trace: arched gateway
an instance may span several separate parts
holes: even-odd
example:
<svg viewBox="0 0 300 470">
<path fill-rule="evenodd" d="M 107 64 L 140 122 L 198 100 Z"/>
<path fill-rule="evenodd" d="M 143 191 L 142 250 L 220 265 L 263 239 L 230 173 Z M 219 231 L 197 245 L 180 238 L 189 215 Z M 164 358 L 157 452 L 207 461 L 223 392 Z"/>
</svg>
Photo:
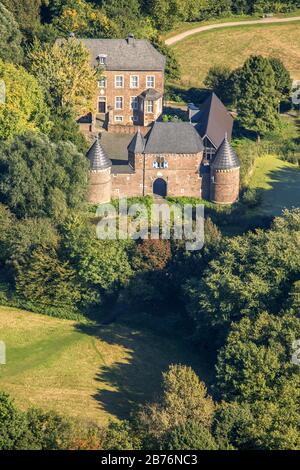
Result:
<svg viewBox="0 0 300 470">
<path fill-rule="evenodd" d="M 165 180 L 161 178 L 158 178 L 154 181 L 153 186 L 153 192 L 154 196 L 166 197 L 167 195 L 167 184 Z"/>
</svg>

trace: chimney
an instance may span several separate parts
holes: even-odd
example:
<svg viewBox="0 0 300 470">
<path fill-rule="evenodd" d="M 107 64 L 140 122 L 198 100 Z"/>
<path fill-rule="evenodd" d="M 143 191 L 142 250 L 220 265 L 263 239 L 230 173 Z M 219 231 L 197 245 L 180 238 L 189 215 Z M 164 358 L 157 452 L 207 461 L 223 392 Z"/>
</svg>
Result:
<svg viewBox="0 0 300 470">
<path fill-rule="evenodd" d="M 135 41 L 135 38 L 133 33 L 129 33 L 127 39 L 128 45 L 134 45 Z"/>
</svg>

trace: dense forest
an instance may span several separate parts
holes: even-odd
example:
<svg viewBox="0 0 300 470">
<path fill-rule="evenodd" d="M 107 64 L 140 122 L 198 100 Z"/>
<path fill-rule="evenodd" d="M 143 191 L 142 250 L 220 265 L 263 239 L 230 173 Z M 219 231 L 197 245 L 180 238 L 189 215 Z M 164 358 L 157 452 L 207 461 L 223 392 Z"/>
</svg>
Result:
<svg viewBox="0 0 300 470">
<path fill-rule="evenodd" d="M 128 0 L 78 1 L 2 0 L 0 4 L 0 79 L 5 83 L 6 99 L 0 108 L 0 303 L 61 318 L 102 323 L 113 318 L 132 327 L 144 326 L 161 335 L 183 336 L 199 354 L 208 356 L 214 372 L 211 383 L 207 384 L 188 366 L 174 365 L 162 374 L 161 394 L 150 403 L 140 405 L 127 420 L 101 427 L 35 408 L 22 412 L 4 391 L 0 393 L 0 449 L 205 449 L 209 450 L 262 449 L 300 449 L 299 405 L 300 399 L 299 367 L 291 361 L 294 341 L 300 338 L 300 257 L 298 250 L 300 227 L 300 209 L 286 211 L 279 217 L 259 216 L 238 234 L 227 231 L 240 225 L 247 208 L 257 205 L 256 195 L 246 190 L 238 204 L 222 210 L 207 204 L 204 248 L 198 252 L 186 252 L 184 243 L 177 240 L 98 240 L 95 231 L 95 208 L 86 204 L 87 176 L 86 141 L 78 131 L 74 116 L 90 110 L 96 92 L 98 71 L 90 69 L 88 53 L 81 43 L 66 39 L 62 48 L 54 40 L 59 36 L 69 36 L 70 31 L 79 36 L 112 38 L 125 36 L 129 31 L 150 40 L 168 56 L 168 77 L 178 74 L 172 53 L 162 43 L 160 35 L 182 21 L 196 21 L 234 14 L 259 14 L 272 11 L 290 12 L 300 5 L 300 1 L 224 0 L 154 0 L 148 1 Z M 259 146 L 258 140 L 281 126 L 278 104 L 289 100 L 291 80 L 281 61 L 254 55 L 241 68 L 234 71 L 212 68 L 207 78 L 207 86 L 217 92 L 226 103 L 236 106 L 238 129 L 243 138 L 235 143 L 242 163 L 242 178 L 247 177 Z M 179 198 L 176 202 L 197 204 L 202 201 Z M 151 210 L 151 197 L 143 200 Z"/>
</svg>

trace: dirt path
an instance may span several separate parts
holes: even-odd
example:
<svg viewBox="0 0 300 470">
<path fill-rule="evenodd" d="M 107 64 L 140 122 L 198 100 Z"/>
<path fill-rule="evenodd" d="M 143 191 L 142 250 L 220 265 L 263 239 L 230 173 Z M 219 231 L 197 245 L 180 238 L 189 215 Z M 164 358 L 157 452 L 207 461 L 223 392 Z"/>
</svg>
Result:
<svg viewBox="0 0 300 470">
<path fill-rule="evenodd" d="M 231 22 L 215 24 L 208 25 L 190 29 L 184 32 L 174 36 L 166 40 L 165 43 L 167 45 L 172 45 L 184 39 L 189 36 L 205 31 L 227 27 L 238 26 L 262 24 L 267 24 L 284 23 L 296 21 L 300 21 L 300 16 L 295 17 L 283 18 L 265 18 L 258 20 L 241 21 L 237 22 Z"/>
</svg>

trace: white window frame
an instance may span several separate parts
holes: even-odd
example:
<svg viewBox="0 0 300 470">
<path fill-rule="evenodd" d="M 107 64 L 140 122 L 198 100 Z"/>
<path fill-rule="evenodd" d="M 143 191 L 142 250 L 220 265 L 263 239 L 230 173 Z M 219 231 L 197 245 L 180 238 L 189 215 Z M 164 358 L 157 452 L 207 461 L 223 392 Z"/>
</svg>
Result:
<svg viewBox="0 0 300 470">
<path fill-rule="evenodd" d="M 147 114 L 153 114 L 154 112 L 154 101 L 152 100 L 147 100 L 146 105 L 146 110 Z M 149 105 L 151 109 L 150 111 L 149 109 Z M 151 102 L 151 106 L 150 104 Z"/>
<path fill-rule="evenodd" d="M 115 88 L 124 88 L 124 75 L 115 75 Z M 118 85 L 117 82 L 118 78 L 119 80 L 121 77 L 122 83 L 122 85 Z"/>
<path fill-rule="evenodd" d="M 139 108 L 138 103 L 139 105 L 138 101 L 138 97 L 136 96 L 131 96 L 130 99 L 130 109 L 134 110 L 138 110 Z M 134 107 L 133 105 L 134 103 Z"/>
<path fill-rule="evenodd" d="M 107 79 L 106 77 L 102 77 L 99 81 L 98 79 L 98 87 L 101 88 L 106 88 L 107 86 Z M 100 83 L 103 82 L 104 82 L 104 85 Z"/>
<path fill-rule="evenodd" d="M 130 78 L 130 88 L 133 89 L 139 88 L 139 76 L 137 75 L 131 75 Z M 132 82 L 133 78 L 136 78 L 137 80 L 137 84 L 135 87 Z"/>
<path fill-rule="evenodd" d="M 117 122 L 123 122 L 124 119 L 123 116 L 120 116 L 118 115 L 114 117 L 114 121 Z"/>
<path fill-rule="evenodd" d="M 123 110 L 124 104 L 124 97 L 122 96 L 116 96 L 115 99 L 115 110 Z M 120 102 L 122 102 L 122 106 L 120 107 L 117 106 L 117 100 L 119 97 L 122 101 Z"/>
<path fill-rule="evenodd" d="M 146 78 L 146 88 L 155 88 L 155 75 L 147 75 Z M 153 85 L 149 85 L 148 80 L 151 79 L 151 82 L 153 78 Z"/>
<path fill-rule="evenodd" d="M 100 65 L 105 65 L 106 61 L 106 57 L 108 56 L 105 55 L 99 55 L 98 57 L 98 61 Z"/>
</svg>

